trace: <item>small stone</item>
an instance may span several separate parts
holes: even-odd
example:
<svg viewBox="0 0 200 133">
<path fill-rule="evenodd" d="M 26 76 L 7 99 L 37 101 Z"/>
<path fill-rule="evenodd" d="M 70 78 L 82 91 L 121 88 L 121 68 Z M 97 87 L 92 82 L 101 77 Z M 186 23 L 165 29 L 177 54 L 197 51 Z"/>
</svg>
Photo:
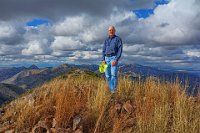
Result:
<svg viewBox="0 0 200 133">
<path fill-rule="evenodd" d="M 79 114 L 77 115 L 73 118 L 73 130 L 75 131 L 79 124 L 80 124 L 81 120 L 81 118 Z"/>
<path fill-rule="evenodd" d="M 10 125 L 10 121 L 6 121 L 5 123 L 4 121 L 4 125 Z"/>
<path fill-rule="evenodd" d="M 10 129 L 10 125 L 8 125 L 2 124 L 4 125 L 0 125 L 0 133 L 2 133 Z"/>
<path fill-rule="evenodd" d="M 0 109 L 0 113 L 3 114 L 5 113 L 5 109 L 1 108 Z"/>
<path fill-rule="evenodd" d="M 70 133 L 74 132 L 73 131 L 71 128 L 67 128 L 66 131 Z"/>
<path fill-rule="evenodd" d="M 78 129 L 73 133 L 82 133 L 84 132 L 80 129 Z"/>
<path fill-rule="evenodd" d="M 136 123 L 136 119 L 134 118 L 129 118 L 131 119 L 126 120 L 126 126 L 131 127 Z"/>
<path fill-rule="evenodd" d="M 55 128 L 56 124 L 56 120 L 57 119 L 53 118 L 52 125 L 53 128 Z"/>
<path fill-rule="evenodd" d="M 122 104 L 120 103 L 116 103 L 115 106 L 115 110 L 116 108 L 117 112 L 120 112 L 122 108 Z"/>
<path fill-rule="evenodd" d="M 53 117 L 51 115 L 47 117 L 46 116 L 44 123 L 45 121 L 45 123 L 50 129 L 52 127 L 53 121 L 52 123 L 53 119 L 52 121 Z"/>
<path fill-rule="evenodd" d="M 13 114 L 14 115 L 18 114 L 17 113 L 16 110 Z"/>
<path fill-rule="evenodd" d="M 56 133 L 71 133 L 67 130 L 69 129 L 62 128 L 58 128 L 56 131 Z"/>
<path fill-rule="evenodd" d="M 129 100 L 123 105 L 123 109 L 129 114 L 131 114 L 132 113 L 134 109 L 130 102 L 130 100 Z"/>
<path fill-rule="evenodd" d="M 44 121 L 39 121 L 37 125 L 32 129 L 32 133 L 45 133 L 43 132 L 47 133 L 50 133 L 50 131 L 47 125 L 46 125 Z"/>
<path fill-rule="evenodd" d="M 16 131 L 14 129 L 10 129 L 10 130 L 5 131 L 5 133 L 14 133 Z"/>
<path fill-rule="evenodd" d="M 15 122 L 12 118 L 9 122 L 9 124 L 13 124 Z"/>
<path fill-rule="evenodd" d="M 54 128 L 52 128 L 50 129 L 52 133 L 56 133 L 56 129 Z"/>
</svg>

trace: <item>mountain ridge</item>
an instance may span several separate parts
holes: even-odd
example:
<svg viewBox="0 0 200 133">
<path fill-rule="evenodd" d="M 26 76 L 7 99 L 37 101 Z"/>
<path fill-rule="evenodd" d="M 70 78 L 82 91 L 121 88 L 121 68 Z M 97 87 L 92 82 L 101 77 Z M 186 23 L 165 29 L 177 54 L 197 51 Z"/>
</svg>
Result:
<svg viewBox="0 0 200 133">
<path fill-rule="evenodd" d="M 11 72 L 12 74 L 16 73 L 16 74 L 0 82 L 0 83 L 4 83 L 9 84 L 28 90 L 41 85 L 47 82 L 56 77 L 64 74 L 75 69 L 86 69 L 91 71 L 103 78 L 105 79 L 104 74 L 100 74 L 98 70 L 98 65 L 81 65 L 67 64 L 63 64 L 56 67 L 50 68 L 38 68 L 37 66 L 33 65 L 28 68 L 22 67 L 12 69 L 8 72 L 8 76 Z M 140 64 L 122 64 L 124 65 L 119 65 L 119 75 L 124 76 L 128 76 L 133 80 L 144 80 L 150 76 L 153 76 L 158 78 L 164 81 L 174 82 L 178 79 L 183 86 L 187 86 L 188 94 L 192 95 L 196 95 L 198 92 L 198 90 L 200 82 L 200 78 L 192 74 L 188 74 L 187 72 L 182 72 L 161 70 L 157 68 L 139 65 Z M 0 75 L 2 71 L 6 74 L 6 71 L 0 70 Z M 35 68 L 33 69 L 28 69 L 30 68 Z M 18 70 L 18 73 L 15 71 Z"/>
</svg>

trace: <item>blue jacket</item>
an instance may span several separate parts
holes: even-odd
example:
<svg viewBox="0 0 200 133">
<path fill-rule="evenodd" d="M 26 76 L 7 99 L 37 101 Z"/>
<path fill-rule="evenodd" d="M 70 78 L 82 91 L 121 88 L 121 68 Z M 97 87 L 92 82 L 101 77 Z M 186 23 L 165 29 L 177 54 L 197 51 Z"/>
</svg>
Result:
<svg viewBox="0 0 200 133">
<path fill-rule="evenodd" d="M 105 56 L 108 54 L 111 54 L 116 55 L 115 61 L 116 60 L 118 61 L 120 58 L 122 53 L 122 49 L 123 47 L 121 38 L 115 35 L 111 38 L 109 36 L 105 41 L 103 46 L 102 55 L 102 60 L 105 60 Z"/>
</svg>

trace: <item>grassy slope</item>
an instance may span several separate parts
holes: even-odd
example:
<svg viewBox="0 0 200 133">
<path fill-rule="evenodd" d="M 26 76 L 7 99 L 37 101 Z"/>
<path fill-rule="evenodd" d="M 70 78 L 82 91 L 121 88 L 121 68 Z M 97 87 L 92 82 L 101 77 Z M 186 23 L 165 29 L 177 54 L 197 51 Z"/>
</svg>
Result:
<svg viewBox="0 0 200 133">
<path fill-rule="evenodd" d="M 158 79 L 152 78 L 148 78 L 144 83 L 138 82 L 134 82 L 124 78 L 120 78 L 117 95 L 114 98 L 123 103 L 129 100 L 134 108 L 134 112 L 130 115 L 123 115 L 117 116 L 113 114 L 114 110 L 114 103 L 111 101 L 110 96 L 106 89 L 106 83 L 105 81 L 90 73 L 79 71 L 74 73 L 68 76 L 63 76 L 55 79 L 35 89 L 30 93 L 12 102 L 7 107 L 6 113 L 1 117 L 0 121 L 6 121 L 11 115 L 14 122 L 13 125 L 16 129 L 25 129 L 30 130 L 38 121 L 50 116 L 55 117 L 57 123 L 55 127 L 66 127 L 70 124 L 70 120 L 74 114 L 79 113 L 83 119 L 83 126 L 84 132 L 93 132 L 95 131 L 101 133 L 123 133 L 134 132 L 138 133 L 145 132 L 151 133 L 158 132 L 199 132 L 200 128 L 200 98 L 189 97 L 180 89 L 184 90 L 180 86 L 178 82 L 172 84 L 168 83 L 161 83 Z M 100 114 L 105 110 L 104 115 Z"/>
</svg>

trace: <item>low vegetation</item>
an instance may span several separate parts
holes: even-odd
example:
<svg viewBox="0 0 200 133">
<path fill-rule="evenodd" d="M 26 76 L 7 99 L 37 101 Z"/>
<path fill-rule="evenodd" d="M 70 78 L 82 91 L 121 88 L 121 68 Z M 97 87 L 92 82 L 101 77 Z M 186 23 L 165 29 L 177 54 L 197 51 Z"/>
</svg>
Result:
<svg viewBox="0 0 200 133">
<path fill-rule="evenodd" d="M 196 133 L 200 132 L 200 97 L 190 97 L 185 92 L 185 88 L 181 87 L 178 81 L 172 83 L 162 82 L 154 77 L 150 77 L 143 82 L 139 81 L 133 81 L 126 78 L 119 78 L 118 89 L 117 93 L 113 96 L 108 92 L 108 88 L 105 80 L 94 75 L 78 71 L 75 75 L 63 76 L 57 78 L 37 88 L 12 102 L 5 107 L 5 113 L 0 119 L 1 123 L 12 120 L 10 126 L 19 131 L 30 131 L 39 121 L 48 119 L 52 122 L 54 118 L 56 122 L 55 128 L 69 128 L 72 124 L 72 118 L 77 114 L 81 116 L 82 128 L 84 133 L 135 133 L 176 132 L 185 133 L 189 132 Z M 127 112 L 122 109 L 117 112 L 115 106 L 116 102 L 123 104 L 128 102 L 132 109 L 131 112 Z"/>
</svg>

